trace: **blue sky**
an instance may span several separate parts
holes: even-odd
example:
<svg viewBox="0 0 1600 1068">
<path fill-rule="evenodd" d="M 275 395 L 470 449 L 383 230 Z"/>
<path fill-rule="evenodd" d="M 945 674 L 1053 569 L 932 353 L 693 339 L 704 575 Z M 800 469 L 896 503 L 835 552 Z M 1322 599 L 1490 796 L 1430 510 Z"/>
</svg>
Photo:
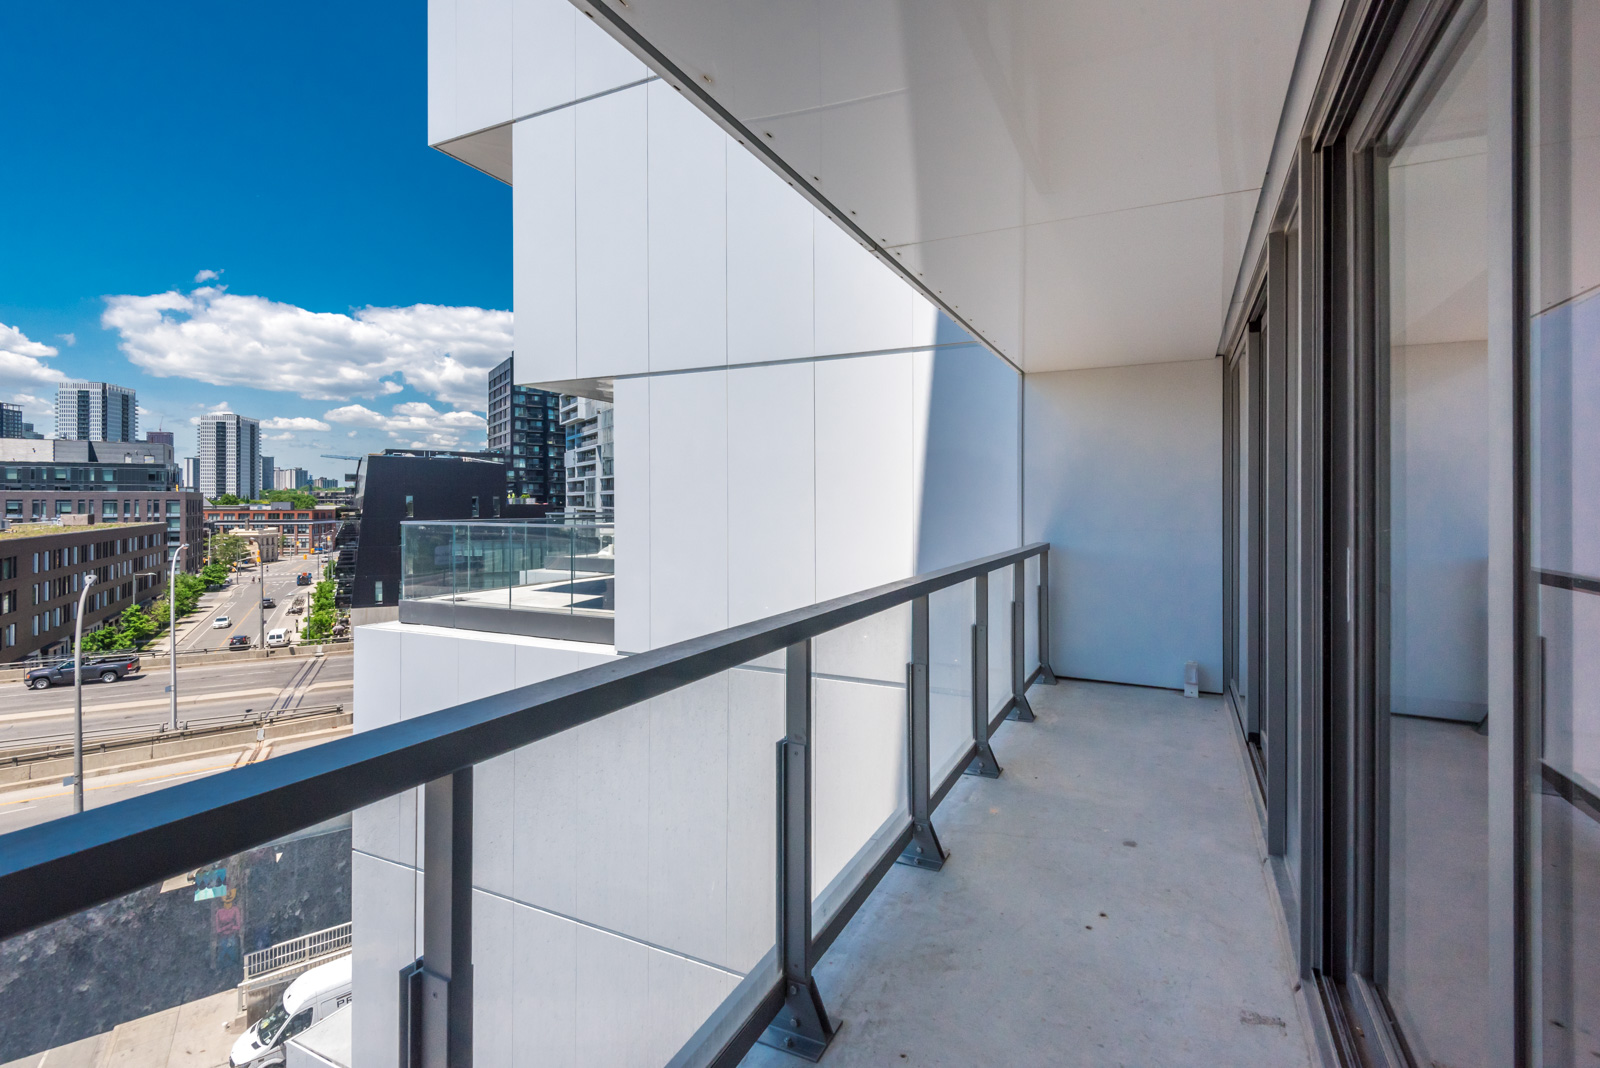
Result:
<svg viewBox="0 0 1600 1068">
<path fill-rule="evenodd" d="M 0 399 L 21 398 L 47 436 L 54 378 L 106 379 L 138 389 L 144 429 L 176 429 L 180 454 L 193 453 L 193 418 L 219 407 L 277 423 L 264 451 L 317 473 L 338 474 L 345 465 L 316 457 L 421 442 L 482 446 L 483 372 L 509 349 L 511 268 L 509 188 L 426 147 L 426 3 L 200 4 L 29 3 L 0 5 L 0 37 L 7 41 L 0 92 Z"/>
</svg>

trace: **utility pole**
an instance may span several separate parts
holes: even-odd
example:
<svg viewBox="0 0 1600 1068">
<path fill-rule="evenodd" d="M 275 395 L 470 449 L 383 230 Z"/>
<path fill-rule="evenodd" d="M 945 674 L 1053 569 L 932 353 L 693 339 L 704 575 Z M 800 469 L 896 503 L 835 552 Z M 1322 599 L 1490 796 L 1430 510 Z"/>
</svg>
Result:
<svg viewBox="0 0 1600 1068">
<path fill-rule="evenodd" d="M 75 632 L 74 675 L 75 710 L 74 763 L 74 813 L 81 813 L 84 809 L 83 724 L 82 693 L 81 689 L 83 669 L 82 631 L 86 600 L 90 589 L 96 580 L 92 573 L 85 573 L 77 609 Z"/>
</svg>

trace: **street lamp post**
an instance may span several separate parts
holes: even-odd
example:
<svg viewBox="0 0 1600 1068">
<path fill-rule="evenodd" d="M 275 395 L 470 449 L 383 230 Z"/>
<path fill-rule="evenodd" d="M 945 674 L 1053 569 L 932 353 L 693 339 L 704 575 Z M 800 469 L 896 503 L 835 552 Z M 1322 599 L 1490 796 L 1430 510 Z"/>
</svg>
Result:
<svg viewBox="0 0 1600 1068">
<path fill-rule="evenodd" d="M 77 609 L 75 632 L 74 673 L 75 708 L 74 763 L 74 813 L 80 813 L 84 810 L 83 723 L 82 694 L 83 655 L 82 644 L 82 631 L 86 600 L 90 589 L 96 580 L 92 573 L 85 573 Z"/>
<path fill-rule="evenodd" d="M 184 543 L 179 545 L 173 554 L 170 566 L 168 591 L 169 609 L 169 649 L 170 671 L 170 716 L 169 729 L 176 731 L 178 727 L 178 711 L 176 653 L 175 575 L 178 559 L 188 546 Z"/>
<path fill-rule="evenodd" d="M 265 591 L 265 571 L 264 548 L 258 541 L 258 580 L 260 588 L 258 592 L 258 626 L 259 630 L 258 649 L 265 649 L 264 609 Z"/>
</svg>

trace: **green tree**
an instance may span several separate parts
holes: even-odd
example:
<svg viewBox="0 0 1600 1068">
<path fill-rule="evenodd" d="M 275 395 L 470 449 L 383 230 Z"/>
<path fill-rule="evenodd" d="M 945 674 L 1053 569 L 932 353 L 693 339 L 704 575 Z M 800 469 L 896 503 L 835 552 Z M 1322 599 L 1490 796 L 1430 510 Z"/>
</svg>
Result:
<svg viewBox="0 0 1600 1068">
<path fill-rule="evenodd" d="M 200 575 L 206 585 L 219 584 L 227 579 L 229 572 L 228 567 L 220 563 L 210 563 L 203 568 Z"/>
<path fill-rule="evenodd" d="M 267 491 L 262 498 L 262 503 L 275 502 L 288 503 L 297 509 L 310 509 L 316 506 L 316 499 L 312 494 L 304 490 L 292 490 L 283 489 Z"/>
<path fill-rule="evenodd" d="M 330 636 L 338 618 L 334 604 L 334 584 L 328 580 L 317 583 L 312 595 L 312 605 L 302 629 L 302 642 L 316 642 L 325 640 Z"/>
<path fill-rule="evenodd" d="M 230 566 L 247 556 L 249 550 L 245 539 L 229 533 L 220 533 L 212 536 L 208 553 L 209 559 L 214 563 Z"/>
<path fill-rule="evenodd" d="M 84 634 L 82 641 L 82 648 L 85 653 L 104 653 L 127 648 L 120 630 L 115 625 L 106 625 Z"/>
<path fill-rule="evenodd" d="M 156 634 L 159 629 L 158 625 L 142 607 L 131 605 L 119 616 L 119 628 L 126 643 L 125 648 L 138 646 Z"/>
</svg>

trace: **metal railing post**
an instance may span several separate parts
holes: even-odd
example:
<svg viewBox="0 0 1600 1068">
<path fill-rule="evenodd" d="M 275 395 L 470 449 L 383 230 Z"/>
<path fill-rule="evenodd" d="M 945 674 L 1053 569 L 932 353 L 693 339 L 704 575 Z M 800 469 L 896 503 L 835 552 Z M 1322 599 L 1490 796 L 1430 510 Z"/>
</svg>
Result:
<svg viewBox="0 0 1600 1068">
<path fill-rule="evenodd" d="M 972 730 L 976 752 L 964 773 L 997 779 L 1003 773 L 990 744 L 988 638 L 988 575 L 983 574 L 975 577 L 975 622 L 972 628 Z"/>
<path fill-rule="evenodd" d="M 470 1068 L 472 1061 L 472 828 L 473 772 L 471 766 L 427 783 L 424 789 L 425 842 L 424 847 L 423 956 L 401 971 L 400 1062 L 403 1068 Z"/>
<path fill-rule="evenodd" d="M 1025 560 L 1013 564 L 1013 593 L 1011 605 L 1011 671 L 1013 707 L 1007 718 L 1031 723 L 1036 717 L 1026 697 L 1026 674 L 1024 666 L 1025 628 L 1024 610 L 1025 582 Z"/>
<path fill-rule="evenodd" d="M 1049 557 L 1049 549 L 1039 553 L 1038 614 L 1038 627 L 1037 634 L 1039 669 L 1038 682 L 1047 685 L 1056 685 L 1058 680 L 1050 664 Z"/>
<path fill-rule="evenodd" d="M 812 819 L 810 746 L 812 694 L 811 640 L 807 639 L 787 647 L 785 675 L 786 736 L 777 745 L 777 947 L 785 990 L 784 1002 L 758 1041 L 812 1061 L 818 1061 L 833 1040 L 834 1029 L 812 975 Z"/>
<path fill-rule="evenodd" d="M 931 793 L 929 715 L 929 599 L 925 594 L 912 600 L 912 660 L 907 669 L 908 700 L 909 786 L 909 806 L 912 819 L 912 838 L 897 862 L 933 870 L 941 869 L 946 856 L 931 823 Z"/>
</svg>

